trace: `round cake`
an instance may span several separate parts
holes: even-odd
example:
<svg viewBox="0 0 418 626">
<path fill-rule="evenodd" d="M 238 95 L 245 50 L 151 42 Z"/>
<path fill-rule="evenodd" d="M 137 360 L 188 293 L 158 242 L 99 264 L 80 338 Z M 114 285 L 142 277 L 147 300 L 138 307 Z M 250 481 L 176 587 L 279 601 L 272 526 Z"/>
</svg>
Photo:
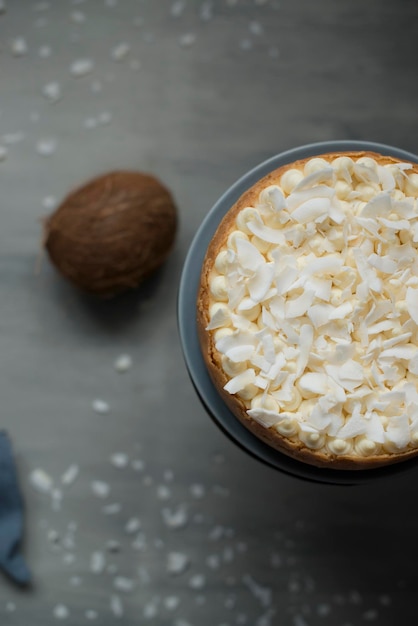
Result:
<svg viewBox="0 0 418 626">
<path fill-rule="evenodd" d="M 328 153 L 294 162 L 269 173 L 246 191 L 228 211 L 211 240 L 203 264 L 197 303 L 197 324 L 202 354 L 215 387 L 237 419 L 256 436 L 274 448 L 305 463 L 336 469 L 367 469 L 406 460 L 418 454 L 418 165 L 372 152 Z"/>
</svg>

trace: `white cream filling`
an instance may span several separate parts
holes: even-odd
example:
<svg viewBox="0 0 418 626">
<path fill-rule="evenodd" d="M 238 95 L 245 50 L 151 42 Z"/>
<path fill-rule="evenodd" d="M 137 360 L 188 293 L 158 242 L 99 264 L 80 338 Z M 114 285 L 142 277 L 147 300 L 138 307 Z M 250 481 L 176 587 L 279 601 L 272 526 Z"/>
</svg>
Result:
<svg viewBox="0 0 418 626">
<path fill-rule="evenodd" d="M 244 400 L 249 416 L 267 428 L 273 428 L 286 437 L 299 439 L 306 447 L 333 455 L 354 455 L 365 457 L 381 453 L 396 453 L 418 444 L 418 174 L 410 173 L 411 164 L 403 163 L 382 166 L 369 157 L 360 158 L 338 157 L 330 163 L 320 158 L 310 159 L 302 169 L 293 168 L 285 172 L 278 183 L 263 189 L 254 207 L 246 207 L 237 216 L 235 229 L 216 258 L 209 282 L 211 299 L 209 331 L 214 333 L 216 349 L 222 354 L 222 366 L 229 379 L 224 389 Z"/>
</svg>

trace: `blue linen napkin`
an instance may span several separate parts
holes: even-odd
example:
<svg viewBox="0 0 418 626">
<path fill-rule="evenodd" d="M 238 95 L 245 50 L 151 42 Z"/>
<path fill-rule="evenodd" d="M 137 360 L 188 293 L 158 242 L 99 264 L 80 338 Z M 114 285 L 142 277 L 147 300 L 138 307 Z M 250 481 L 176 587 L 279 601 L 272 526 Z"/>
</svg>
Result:
<svg viewBox="0 0 418 626">
<path fill-rule="evenodd" d="M 23 502 L 18 483 L 16 469 L 10 440 L 6 432 L 0 430 L 0 569 L 18 584 L 23 585 L 28 585 L 31 579 L 31 575 L 20 551 L 20 547 L 23 533 Z"/>
</svg>

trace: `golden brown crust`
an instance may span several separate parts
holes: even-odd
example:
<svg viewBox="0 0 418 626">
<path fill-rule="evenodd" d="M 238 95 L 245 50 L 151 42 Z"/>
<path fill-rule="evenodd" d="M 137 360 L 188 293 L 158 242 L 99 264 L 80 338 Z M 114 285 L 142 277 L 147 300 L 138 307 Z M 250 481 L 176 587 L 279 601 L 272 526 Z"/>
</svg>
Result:
<svg viewBox="0 0 418 626">
<path fill-rule="evenodd" d="M 395 454 L 385 453 L 364 457 L 349 455 L 335 455 L 309 449 L 298 439 L 292 439 L 282 435 L 272 428 L 266 429 L 247 414 L 247 406 L 238 396 L 230 394 L 223 389 L 229 379 L 222 368 L 220 355 L 215 348 L 213 334 L 205 330 L 209 322 L 209 308 L 210 304 L 209 287 L 209 276 L 219 251 L 226 243 L 229 234 L 235 227 L 235 221 L 239 212 L 246 207 L 255 205 L 262 189 L 270 185 L 278 184 L 284 173 L 291 168 L 301 168 L 312 156 L 283 166 L 269 173 L 244 193 L 226 214 L 220 223 L 208 247 L 202 267 L 201 278 L 197 301 L 197 327 L 201 351 L 209 374 L 218 392 L 230 410 L 248 430 L 265 443 L 279 451 L 293 458 L 318 467 L 347 470 L 361 470 L 380 467 L 409 459 L 418 455 L 418 448 L 406 450 Z M 347 156 L 356 160 L 361 157 L 371 157 L 381 165 L 400 163 L 399 159 L 366 151 L 338 152 L 315 155 L 315 157 L 331 161 L 340 156 Z M 418 173 L 418 165 L 413 164 L 413 171 Z"/>
</svg>

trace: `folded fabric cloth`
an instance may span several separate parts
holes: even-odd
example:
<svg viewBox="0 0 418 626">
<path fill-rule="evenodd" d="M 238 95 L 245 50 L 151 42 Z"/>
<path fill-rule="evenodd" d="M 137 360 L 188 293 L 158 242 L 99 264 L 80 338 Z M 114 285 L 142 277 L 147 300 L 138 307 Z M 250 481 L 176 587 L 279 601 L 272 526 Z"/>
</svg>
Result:
<svg viewBox="0 0 418 626">
<path fill-rule="evenodd" d="M 21 585 L 28 585 L 31 579 L 31 575 L 20 551 L 21 542 L 23 533 L 23 502 L 18 483 L 16 469 L 10 439 L 5 431 L 0 431 L 0 569 L 16 582 Z"/>
</svg>

